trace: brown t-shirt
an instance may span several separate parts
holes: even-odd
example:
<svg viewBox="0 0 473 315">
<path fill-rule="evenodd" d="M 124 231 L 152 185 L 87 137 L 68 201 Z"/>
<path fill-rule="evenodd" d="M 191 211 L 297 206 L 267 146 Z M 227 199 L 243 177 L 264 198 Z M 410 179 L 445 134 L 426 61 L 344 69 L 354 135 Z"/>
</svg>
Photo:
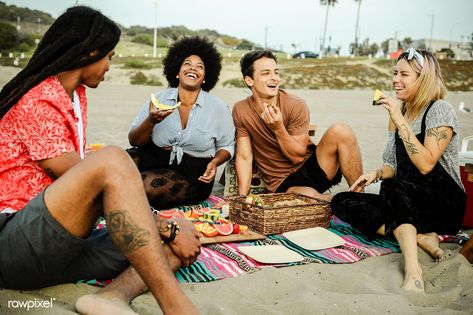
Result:
<svg viewBox="0 0 473 315">
<path fill-rule="evenodd" d="M 275 191 L 282 182 L 291 174 L 298 170 L 309 156 L 311 153 L 308 149 L 303 162 L 294 165 L 291 160 L 284 155 L 280 147 L 274 132 L 266 125 L 258 114 L 254 97 L 250 96 L 245 99 L 236 103 L 233 108 L 233 117 L 236 129 L 236 137 L 250 137 L 252 145 L 253 159 L 261 173 L 269 191 Z M 278 96 L 278 101 L 277 106 L 280 108 L 283 118 L 284 125 L 290 135 L 297 135 L 308 134 L 310 117 L 310 112 L 304 100 L 280 90 Z"/>
</svg>

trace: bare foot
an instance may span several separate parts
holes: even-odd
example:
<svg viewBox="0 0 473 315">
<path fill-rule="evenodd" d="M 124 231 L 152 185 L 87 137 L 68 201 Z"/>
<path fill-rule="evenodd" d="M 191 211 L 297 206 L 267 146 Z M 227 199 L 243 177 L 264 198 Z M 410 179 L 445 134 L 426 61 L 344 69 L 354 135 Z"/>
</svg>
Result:
<svg viewBox="0 0 473 315">
<path fill-rule="evenodd" d="M 422 278 L 422 270 L 419 268 L 420 269 L 416 272 L 412 272 L 408 273 L 406 272 L 402 289 L 408 291 L 421 293 L 425 293 L 424 284 L 424 282 Z"/>
<path fill-rule="evenodd" d="M 421 234 L 417 234 L 416 240 L 419 247 L 421 248 L 437 261 L 441 261 L 445 258 L 445 254 L 443 250 L 439 247 L 439 242 L 437 233 L 433 232 L 429 233 Z"/>
<path fill-rule="evenodd" d="M 94 314 L 107 315 L 107 314 L 114 315 L 137 315 L 125 301 L 118 299 L 113 299 L 104 297 L 97 294 L 89 294 L 80 297 L 76 302 L 75 306 L 78 313 L 85 315 L 90 315 Z"/>
<path fill-rule="evenodd" d="M 467 260 L 471 263 L 473 263 L 473 237 L 471 237 L 465 244 L 461 250 L 460 249 L 460 254 L 464 255 Z"/>
</svg>

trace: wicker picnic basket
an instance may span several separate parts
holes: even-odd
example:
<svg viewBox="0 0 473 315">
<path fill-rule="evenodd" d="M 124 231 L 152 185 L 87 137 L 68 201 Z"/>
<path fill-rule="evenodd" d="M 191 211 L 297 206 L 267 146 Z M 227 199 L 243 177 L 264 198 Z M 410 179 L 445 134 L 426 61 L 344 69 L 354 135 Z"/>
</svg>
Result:
<svg viewBox="0 0 473 315">
<path fill-rule="evenodd" d="M 303 195 L 294 193 L 273 193 L 257 195 L 264 205 L 259 205 L 248 203 L 245 197 L 236 197 L 230 198 L 230 217 L 231 221 L 248 226 L 252 230 L 264 235 L 273 234 L 278 234 L 294 230 L 315 227 L 322 227 L 326 228 L 329 227 L 331 211 L 329 202 Z M 306 203 L 291 206 L 287 205 L 277 206 L 277 204 L 284 204 L 284 202 L 292 201 L 297 199 Z"/>
</svg>

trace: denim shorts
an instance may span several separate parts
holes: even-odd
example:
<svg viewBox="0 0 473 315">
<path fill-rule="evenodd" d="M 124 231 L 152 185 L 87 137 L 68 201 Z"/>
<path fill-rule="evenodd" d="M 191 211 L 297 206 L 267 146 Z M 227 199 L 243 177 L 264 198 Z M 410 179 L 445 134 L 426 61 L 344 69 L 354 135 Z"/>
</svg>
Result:
<svg viewBox="0 0 473 315">
<path fill-rule="evenodd" d="M 124 270 L 129 264 L 128 260 L 118 251 L 106 229 L 94 230 L 88 237 L 84 239 L 73 236 L 60 224 L 50 214 L 44 202 L 44 189 L 40 194 L 31 200 L 21 211 L 11 214 L 0 214 L 0 287 L 10 289 L 35 289 L 65 283 L 71 283 L 86 279 L 112 279 Z M 69 209 L 72 214 L 74 209 Z"/>
</svg>

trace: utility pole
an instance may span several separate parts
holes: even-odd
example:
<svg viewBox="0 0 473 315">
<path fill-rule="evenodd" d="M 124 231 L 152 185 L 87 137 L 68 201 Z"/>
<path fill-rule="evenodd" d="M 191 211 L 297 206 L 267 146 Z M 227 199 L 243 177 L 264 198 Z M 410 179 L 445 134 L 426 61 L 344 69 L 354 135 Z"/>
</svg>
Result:
<svg viewBox="0 0 473 315">
<path fill-rule="evenodd" d="M 267 39 L 268 29 L 271 27 L 267 26 L 265 28 L 265 48 L 266 50 L 268 46 L 267 43 Z"/>
<path fill-rule="evenodd" d="M 156 58 L 157 44 L 157 1 L 154 2 L 155 9 L 154 26 L 154 32 L 153 49 L 153 58 Z"/>
<path fill-rule="evenodd" d="M 328 20 L 328 15 L 330 3 L 329 0 L 326 5 L 327 5 L 326 11 L 325 22 L 323 37 L 322 42 L 320 54 L 320 57 L 324 57 L 325 55 L 325 45 L 326 35 Z"/>
<path fill-rule="evenodd" d="M 359 17 L 361 4 L 362 0 L 357 0 L 358 4 L 357 13 L 356 23 L 355 32 L 355 39 L 353 51 L 354 56 L 357 56 L 358 52 L 358 43 L 359 25 Z"/>
<path fill-rule="evenodd" d="M 432 52 L 432 43 L 433 35 L 434 19 L 434 14 L 430 14 L 429 16 L 431 16 L 431 23 L 430 38 L 429 51 Z"/>
</svg>

